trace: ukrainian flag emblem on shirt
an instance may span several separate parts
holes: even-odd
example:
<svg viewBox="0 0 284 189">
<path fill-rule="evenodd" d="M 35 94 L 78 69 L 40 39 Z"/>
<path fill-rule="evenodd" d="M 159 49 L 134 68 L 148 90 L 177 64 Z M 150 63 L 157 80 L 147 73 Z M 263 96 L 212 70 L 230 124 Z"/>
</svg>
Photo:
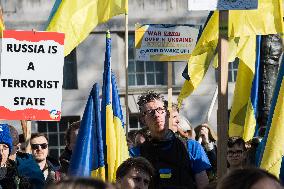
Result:
<svg viewBox="0 0 284 189">
<path fill-rule="evenodd" d="M 168 169 L 166 168 L 164 169 L 159 169 L 159 172 L 160 178 L 164 179 L 168 179 L 171 178 L 172 175 L 171 170 L 172 169 Z"/>
</svg>

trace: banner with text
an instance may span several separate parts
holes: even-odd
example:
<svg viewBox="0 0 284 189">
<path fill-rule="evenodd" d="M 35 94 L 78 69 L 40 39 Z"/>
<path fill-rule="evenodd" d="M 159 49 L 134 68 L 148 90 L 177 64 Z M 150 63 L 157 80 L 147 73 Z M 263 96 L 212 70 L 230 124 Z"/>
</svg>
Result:
<svg viewBox="0 0 284 189">
<path fill-rule="evenodd" d="M 198 28 L 186 25 L 161 25 L 151 24 L 149 25 L 142 25 L 136 26 L 135 35 L 135 44 L 136 52 L 135 59 L 139 61 L 187 61 L 189 58 L 195 46 L 199 32 Z"/>
<path fill-rule="evenodd" d="M 60 120 L 61 114 L 62 88 L 64 56 L 64 33 L 48 32 L 22 31 L 7 30 L 3 32 L 1 59 L 0 93 L 0 119 L 11 120 Z"/>
<path fill-rule="evenodd" d="M 242 10 L 253 9 L 257 9 L 258 5 L 258 0 L 188 0 L 188 10 Z"/>
</svg>

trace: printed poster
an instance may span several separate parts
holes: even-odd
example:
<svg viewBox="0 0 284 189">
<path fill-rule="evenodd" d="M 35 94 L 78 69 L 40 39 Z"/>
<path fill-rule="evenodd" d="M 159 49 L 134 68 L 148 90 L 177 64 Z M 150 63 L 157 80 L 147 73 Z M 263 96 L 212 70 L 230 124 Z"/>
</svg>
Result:
<svg viewBox="0 0 284 189">
<path fill-rule="evenodd" d="M 20 31 L 7 30 L 3 32 L 1 59 L 0 92 L 0 119 L 9 120 L 50 120 L 59 121 L 61 116 L 62 87 L 63 77 L 64 53 L 64 33 L 48 32 Z"/>
<path fill-rule="evenodd" d="M 186 25 L 159 25 L 151 24 L 149 25 L 142 25 L 136 26 L 135 35 L 135 46 L 136 50 L 135 59 L 139 61 L 187 61 L 189 58 L 195 46 L 199 32 L 198 28 Z"/>
</svg>

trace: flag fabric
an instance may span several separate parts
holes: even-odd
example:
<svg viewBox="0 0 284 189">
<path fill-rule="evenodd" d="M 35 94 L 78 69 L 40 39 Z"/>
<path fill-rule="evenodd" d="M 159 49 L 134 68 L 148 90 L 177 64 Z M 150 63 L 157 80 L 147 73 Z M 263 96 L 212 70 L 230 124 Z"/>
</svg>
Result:
<svg viewBox="0 0 284 189">
<path fill-rule="evenodd" d="M 258 94 L 259 82 L 260 72 L 259 68 L 260 62 L 260 56 L 261 36 L 257 36 L 257 41 L 253 35 L 248 41 L 241 51 L 237 55 L 240 60 L 234 94 L 232 106 L 230 115 L 229 128 L 229 136 L 240 136 L 246 141 L 250 140 L 254 136 L 256 125 L 257 112 Z M 253 52 L 252 49 L 257 49 Z"/>
<path fill-rule="evenodd" d="M 125 134 L 123 130 L 123 121 L 121 108 L 115 80 L 111 76 L 111 41 L 110 34 L 108 31 L 106 38 L 106 51 L 105 55 L 104 76 L 103 80 L 102 103 L 102 114 L 103 136 L 103 140 L 105 141 L 105 145 L 107 160 L 107 180 L 110 182 L 114 182 L 115 180 L 116 171 L 118 167 L 128 156 L 128 151 L 126 155 L 126 151 L 127 147 L 126 143 L 126 139 Z"/>
<path fill-rule="evenodd" d="M 113 117 L 115 131 L 116 137 L 116 149 L 117 149 L 116 154 L 116 158 L 115 173 L 117 169 L 128 157 L 129 159 L 129 154 L 126 137 L 124 129 L 123 115 L 117 88 L 116 79 L 114 73 L 112 73 L 112 103 L 113 113 L 114 119 Z"/>
<path fill-rule="evenodd" d="M 200 38 L 197 43 L 188 61 L 188 74 L 190 78 L 190 80 L 185 80 L 184 84 L 178 97 L 178 101 L 179 107 L 181 104 L 183 99 L 190 95 L 193 91 L 200 83 L 201 81 L 204 77 L 208 69 L 210 63 L 214 55 L 217 46 L 218 40 L 218 26 L 219 22 L 218 19 L 219 15 L 218 12 L 214 12 L 203 31 Z"/>
<path fill-rule="evenodd" d="M 64 53 L 66 57 L 72 50 L 82 42 L 97 25 L 105 22 L 117 15 L 129 12 L 128 11 L 128 0 L 71 0 L 57 0 L 53 8 L 49 18 L 50 20 L 46 29 L 46 31 L 62 32 L 65 33 L 65 49 Z"/>
<path fill-rule="evenodd" d="M 70 165 L 68 172 L 68 175 L 73 176 L 83 176 L 87 177 L 91 176 L 105 180 L 104 160 L 103 143 L 102 137 L 101 118 L 100 111 L 99 88 L 98 84 L 95 84 L 92 89 L 87 102 L 83 116 L 78 133 L 75 148 L 71 158 Z"/>
<path fill-rule="evenodd" d="M 284 98 L 284 65 L 282 61 L 273 95 L 271 102 L 271 106 L 268 119 L 267 127 L 265 135 L 261 144 L 260 159 L 261 159 L 260 163 L 260 167 L 264 169 L 278 177 L 279 177 L 282 159 L 284 155 Z"/>
<path fill-rule="evenodd" d="M 115 175 L 115 171 L 116 159 L 115 161 L 116 153 L 116 140 L 113 118 L 112 99 L 111 72 L 111 40 L 110 35 L 111 34 L 107 33 L 106 42 L 106 46 L 105 61 L 103 77 L 102 103 L 102 114 L 103 136 L 103 140 L 105 141 L 105 145 L 107 160 L 107 173 L 108 181 L 114 181 Z"/>
<path fill-rule="evenodd" d="M 258 0 L 258 8 L 254 10 L 229 10 L 229 26 L 228 37 L 238 37 L 256 35 L 265 35 L 270 34 L 283 33 L 283 13 L 282 0 Z"/>
<path fill-rule="evenodd" d="M 237 41 L 245 36 L 251 36 L 272 34 L 279 33 L 283 33 L 282 11 L 282 7 L 281 0 L 258 0 L 258 10 L 238 10 L 229 11 L 229 27 L 228 36 L 231 44 L 235 43 L 242 47 L 235 41 Z M 219 12 L 215 11 L 205 28 L 193 51 L 191 56 L 188 61 L 188 73 L 191 79 L 185 81 L 178 98 L 179 105 L 181 105 L 183 99 L 190 95 L 199 85 L 204 77 L 208 69 L 210 63 L 214 57 L 218 41 L 219 27 L 218 13 Z M 229 50 L 234 52 L 234 48 Z"/>
<path fill-rule="evenodd" d="M 3 31 L 5 30 L 5 26 L 3 16 L 3 11 L 1 5 L 0 7 L 0 28 L 1 38 L 3 35 Z"/>
</svg>

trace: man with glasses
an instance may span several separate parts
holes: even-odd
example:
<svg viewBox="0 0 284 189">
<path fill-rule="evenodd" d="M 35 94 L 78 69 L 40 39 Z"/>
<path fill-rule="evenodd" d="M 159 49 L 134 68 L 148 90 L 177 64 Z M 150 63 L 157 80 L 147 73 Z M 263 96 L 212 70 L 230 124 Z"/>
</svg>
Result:
<svg viewBox="0 0 284 189">
<path fill-rule="evenodd" d="M 175 135 L 169 128 L 169 115 L 165 107 L 163 95 L 150 91 L 145 94 L 143 94 L 139 97 L 138 102 L 140 113 L 140 122 L 144 125 L 149 128 L 151 135 L 151 140 L 144 142 L 141 146 L 131 149 L 130 150 L 130 154 L 134 156 L 140 156 L 144 157 L 151 162 L 155 169 L 154 184 L 153 188 L 159 189 L 168 188 L 177 188 L 181 189 L 192 188 L 202 188 L 208 184 L 208 178 L 205 170 L 211 167 L 207 157 L 204 151 L 200 145 L 196 145 L 193 149 L 188 149 L 189 146 L 178 139 Z M 197 167 L 199 169 L 194 169 L 193 167 Z M 193 166 L 197 164 L 199 166 Z"/>
<path fill-rule="evenodd" d="M 246 157 L 245 153 L 246 149 L 245 145 L 245 141 L 240 137 L 234 136 L 236 137 L 231 137 L 228 139 L 227 148 L 227 155 L 228 167 L 228 171 L 231 171 L 235 169 L 242 169 L 244 165 Z"/>
<path fill-rule="evenodd" d="M 58 161 L 48 156 L 48 139 L 44 134 L 40 133 L 35 133 L 31 135 L 31 140 L 30 140 L 32 152 L 32 154 L 34 158 L 38 164 L 44 175 L 46 184 L 53 183 L 59 181 L 61 175 L 59 171 L 60 167 L 60 165 Z"/>
</svg>

